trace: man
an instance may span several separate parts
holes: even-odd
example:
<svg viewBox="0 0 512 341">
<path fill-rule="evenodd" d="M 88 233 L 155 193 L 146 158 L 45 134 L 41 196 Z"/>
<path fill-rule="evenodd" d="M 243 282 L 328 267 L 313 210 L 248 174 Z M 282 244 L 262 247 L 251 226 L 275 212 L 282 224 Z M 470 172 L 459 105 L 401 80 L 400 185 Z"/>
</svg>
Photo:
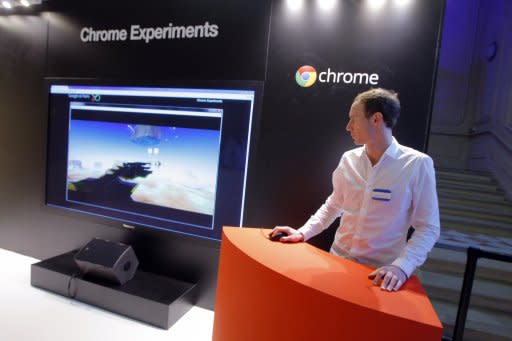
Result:
<svg viewBox="0 0 512 341">
<path fill-rule="evenodd" d="M 350 134 L 355 144 L 361 147 L 346 152 L 332 175 L 333 191 L 322 206 L 298 231 L 288 226 L 275 226 L 270 236 L 274 237 L 278 232 L 287 235 L 279 239 L 282 242 L 298 242 L 305 241 L 329 227 L 336 218 L 342 216 L 330 252 L 336 255 L 378 268 L 369 274 L 375 285 L 381 284 L 381 288 L 388 291 L 396 291 L 403 285 L 417 267 L 421 265 L 439 237 L 440 231 L 439 215 L 433 161 L 429 156 L 413 149 L 400 145 L 392 135 L 392 129 L 396 124 L 400 111 L 400 103 L 395 92 L 381 88 L 377 88 L 358 94 L 354 100 L 349 113 L 349 120 L 346 129 Z M 407 241 L 407 233 L 411 225 L 415 230 L 411 238 Z"/>
</svg>

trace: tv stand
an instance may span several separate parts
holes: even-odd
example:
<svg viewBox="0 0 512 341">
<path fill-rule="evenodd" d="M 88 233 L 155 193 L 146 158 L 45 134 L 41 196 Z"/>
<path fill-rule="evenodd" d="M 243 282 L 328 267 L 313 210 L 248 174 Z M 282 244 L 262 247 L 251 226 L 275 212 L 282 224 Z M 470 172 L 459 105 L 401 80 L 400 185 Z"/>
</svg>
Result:
<svg viewBox="0 0 512 341">
<path fill-rule="evenodd" d="M 133 279 L 121 286 L 102 282 L 92 278 L 76 276 L 81 272 L 72 258 L 77 251 L 72 251 L 31 265 L 31 285 L 57 293 L 93 305 L 163 328 L 168 329 L 178 320 L 194 305 L 196 297 L 195 284 L 138 270 Z"/>
</svg>

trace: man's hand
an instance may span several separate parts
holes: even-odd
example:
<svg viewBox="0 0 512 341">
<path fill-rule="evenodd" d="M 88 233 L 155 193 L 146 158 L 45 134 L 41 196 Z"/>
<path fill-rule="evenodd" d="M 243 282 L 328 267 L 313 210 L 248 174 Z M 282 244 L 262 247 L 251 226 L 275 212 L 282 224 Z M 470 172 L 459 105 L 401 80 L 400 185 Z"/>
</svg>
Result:
<svg viewBox="0 0 512 341">
<path fill-rule="evenodd" d="M 279 242 L 286 242 L 293 243 L 300 242 L 304 241 L 304 236 L 302 233 L 295 229 L 288 226 L 277 226 L 271 231 L 270 236 L 272 236 L 279 232 L 285 232 L 287 236 L 280 238 Z"/>
<path fill-rule="evenodd" d="M 374 285 L 379 285 L 379 283 L 382 279 L 381 289 L 389 291 L 395 291 L 399 290 L 402 285 L 407 281 L 407 277 L 403 270 L 396 266 L 392 265 L 387 265 L 389 266 L 384 266 L 377 269 L 368 275 L 368 278 L 374 279 Z"/>
</svg>

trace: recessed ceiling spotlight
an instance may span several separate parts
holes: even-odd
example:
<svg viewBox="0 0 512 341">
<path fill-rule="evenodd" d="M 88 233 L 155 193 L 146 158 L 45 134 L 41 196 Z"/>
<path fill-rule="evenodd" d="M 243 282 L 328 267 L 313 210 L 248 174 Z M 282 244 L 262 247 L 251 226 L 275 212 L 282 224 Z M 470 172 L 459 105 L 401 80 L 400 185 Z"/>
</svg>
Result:
<svg viewBox="0 0 512 341">
<path fill-rule="evenodd" d="M 386 2 L 386 0 L 368 0 L 368 4 L 370 8 L 375 9 L 379 9 L 383 7 Z"/>
<path fill-rule="evenodd" d="M 1 8 L 10 9 L 8 10 L 13 9 L 21 7 L 29 7 L 42 4 L 42 0 L 0 0 L 0 10 Z"/>
<path fill-rule="evenodd" d="M 336 5 L 337 4 L 337 0 L 318 0 L 318 4 L 321 9 L 324 10 L 329 10 L 333 9 Z"/>
<path fill-rule="evenodd" d="M 412 0 L 394 0 L 395 4 L 399 5 L 400 6 L 404 6 L 408 5 L 411 1 Z"/>
<path fill-rule="evenodd" d="M 295 11 L 300 10 L 303 6 L 304 1 L 302 0 L 287 0 L 287 7 L 291 10 Z"/>
</svg>

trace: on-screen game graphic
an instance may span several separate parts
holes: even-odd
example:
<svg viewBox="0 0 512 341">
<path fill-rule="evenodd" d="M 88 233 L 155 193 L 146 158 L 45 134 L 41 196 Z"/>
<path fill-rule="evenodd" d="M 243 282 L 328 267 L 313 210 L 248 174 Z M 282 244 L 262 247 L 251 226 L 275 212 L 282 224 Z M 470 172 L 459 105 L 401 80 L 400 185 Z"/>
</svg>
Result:
<svg viewBox="0 0 512 341">
<path fill-rule="evenodd" d="M 132 204 L 154 205 L 192 212 L 213 215 L 215 203 L 215 194 L 219 154 L 220 130 L 184 128 L 182 127 L 146 125 L 71 119 L 69 133 L 67 187 L 68 200 L 76 201 L 93 205 L 124 208 Z"/>
</svg>

